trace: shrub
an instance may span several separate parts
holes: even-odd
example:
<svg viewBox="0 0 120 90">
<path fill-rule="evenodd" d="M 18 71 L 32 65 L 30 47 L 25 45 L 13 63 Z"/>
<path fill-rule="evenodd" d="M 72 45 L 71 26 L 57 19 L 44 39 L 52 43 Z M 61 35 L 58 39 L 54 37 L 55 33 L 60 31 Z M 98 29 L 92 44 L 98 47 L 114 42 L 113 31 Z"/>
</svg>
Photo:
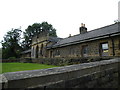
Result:
<svg viewBox="0 0 120 90">
<path fill-rule="evenodd" d="M 32 59 L 32 62 L 37 63 L 45 64 L 52 65 L 63 66 L 75 64 L 86 63 L 98 61 L 104 60 L 108 60 L 114 58 L 112 57 L 71 57 L 63 58 L 65 57 L 60 58 L 59 56 L 59 58 L 57 57 L 55 58 L 42 58 Z"/>
<path fill-rule="evenodd" d="M 8 60 L 13 59 L 11 60 L 16 59 L 16 57 L 10 57 L 7 59 L 10 59 Z"/>
</svg>

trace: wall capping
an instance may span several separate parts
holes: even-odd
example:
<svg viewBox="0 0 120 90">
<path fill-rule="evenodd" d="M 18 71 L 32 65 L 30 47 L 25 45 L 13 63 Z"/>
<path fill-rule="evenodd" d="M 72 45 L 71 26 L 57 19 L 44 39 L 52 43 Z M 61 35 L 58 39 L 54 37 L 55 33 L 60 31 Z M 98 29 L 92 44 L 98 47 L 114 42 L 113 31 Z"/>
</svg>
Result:
<svg viewBox="0 0 120 90">
<path fill-rule="evenodd" d="M 118 62 L 120 65 L 120 58 L 115 58 L 117 59 L 106 60 L 94 62 L 80 64 L 74 65 L 65 66 L 61 67 L 49 68 L 49 69 L 33 70 L 26 71 L 10 72 L 2 74 L 0 74 L 0 85 L 2 82 L 3 86 L 3 87 L 10 88 L 27 88 L 32 87 L 30 88 L 43 86 L 50 84 L 52 84 L 66 80 L 69 80 L 73 78 L 77 78 L 87 75 L 92 74 L 98 72 L 105 71 L 103 70 L 108 70 L 112 68 L 115 69 L 113 68 L 118 68 Z"/>
</svg>

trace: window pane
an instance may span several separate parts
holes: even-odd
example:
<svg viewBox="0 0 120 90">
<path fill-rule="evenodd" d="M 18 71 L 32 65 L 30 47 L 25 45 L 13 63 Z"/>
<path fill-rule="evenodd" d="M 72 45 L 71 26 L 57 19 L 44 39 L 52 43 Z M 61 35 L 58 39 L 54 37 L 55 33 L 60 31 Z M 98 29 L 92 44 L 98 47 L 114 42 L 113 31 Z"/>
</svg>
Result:
<svg viewBox="0 0 120 90">
<path fill-rule="evenodd" d="M 84 46 L 83 49 L 83 54 L 87 54 L 88 50 L 88 46 Z"/>
<path fill-rule="evenodd" d="M 102 49 L 108 49 L 108 43 L 104 43 L 106 44 L 102 44 Z"/>
</svg>

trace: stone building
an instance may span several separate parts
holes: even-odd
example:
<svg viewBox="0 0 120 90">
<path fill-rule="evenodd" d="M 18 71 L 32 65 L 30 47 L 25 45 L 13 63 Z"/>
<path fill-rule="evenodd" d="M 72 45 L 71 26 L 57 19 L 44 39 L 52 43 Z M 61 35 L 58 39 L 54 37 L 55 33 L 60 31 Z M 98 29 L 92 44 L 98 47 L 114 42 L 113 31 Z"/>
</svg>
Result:
<svg viewBox="0 0 120 90">
<path fill-rule="evenodd" d="M 27 58 L 31 57 L 31 50 L 32 49 L 21 52 L 21 58 Z"/>
<path fill-rule="evenodd" d="M 41 32 L 38 36 L 33 37 L 32 41 L 31 50 L 31 57 L 34 58 L 44 57 L 48 57 L 49 53 L 47 49 L 49 47 L 51 47 L 55 44 L 60 40 L 61 40 L 61 38 L 55 37 L 53 37 L 49 36 L 48 32 L 43 32 L 45 31 Z"/>
<path fill-rule="evenodd" d="M 48 33 L 46 32 L 42 32 L 40 35 L 33 37 L 32 41 L 31 50 L 31 56 L 32 58 L 47 57 L 51 58 L 58 57 L 82 57 L 99 56 L 120 56 L 120 23 L 116 23 L 111 25 L 110 25 L 93 30 L 89 31 L 87 31 L 87 29 L 84 24 L 82 24 L 79 30 L 80 32 L 80 34 L 72 36 L 70 36 L 66 38 L 50 37 Z"/>
</svg>

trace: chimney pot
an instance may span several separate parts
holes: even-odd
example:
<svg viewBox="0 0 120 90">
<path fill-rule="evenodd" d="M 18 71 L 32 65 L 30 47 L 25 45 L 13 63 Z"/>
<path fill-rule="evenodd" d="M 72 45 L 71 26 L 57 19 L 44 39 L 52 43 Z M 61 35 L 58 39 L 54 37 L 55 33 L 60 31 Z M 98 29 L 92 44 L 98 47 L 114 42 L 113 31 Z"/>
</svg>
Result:
<svg viewBox="0 0 120 90">
<path fill-rule="evenodd" d="M 85 24 L 82 25 L 85 27 Z"/>
<path fill-rule="evenodd" d="M 83 25 L 85 24 L 81 23 L 81 27 L 85 26 Z"/>
</svg>

